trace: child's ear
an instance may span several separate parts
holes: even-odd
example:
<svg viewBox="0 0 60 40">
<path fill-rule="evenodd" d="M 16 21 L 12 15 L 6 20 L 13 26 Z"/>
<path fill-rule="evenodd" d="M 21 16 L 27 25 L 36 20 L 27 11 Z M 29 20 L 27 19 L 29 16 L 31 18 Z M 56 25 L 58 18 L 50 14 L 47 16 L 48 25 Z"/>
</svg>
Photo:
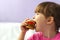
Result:
<svg viewBox="0 0 60 40">
<path fill-rule="evenodd" d="M 51 16 L 47 18 L 47 24 L 52 24 L 54 21 L 54 17 Z"/>
</svg>

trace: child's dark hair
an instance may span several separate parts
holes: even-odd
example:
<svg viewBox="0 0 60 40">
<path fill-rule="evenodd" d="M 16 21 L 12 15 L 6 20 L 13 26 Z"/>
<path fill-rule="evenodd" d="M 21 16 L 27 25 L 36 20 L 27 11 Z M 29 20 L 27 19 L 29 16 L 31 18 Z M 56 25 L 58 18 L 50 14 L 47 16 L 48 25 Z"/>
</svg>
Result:
<svg viewBox="0 0 60 40">
<path fill-rule="evenodd" d="M 41 14 L 45 15 L 46 18 L 50 16 L 54 17 L 54 19 L 56 26 L 56 30 L 58 30 L 60 26 L 60 5 L 56 3 L 52 2 L 43 2 L 39 4 L 36 8 L 35 13 L 43 13 Z"/>
</svg>

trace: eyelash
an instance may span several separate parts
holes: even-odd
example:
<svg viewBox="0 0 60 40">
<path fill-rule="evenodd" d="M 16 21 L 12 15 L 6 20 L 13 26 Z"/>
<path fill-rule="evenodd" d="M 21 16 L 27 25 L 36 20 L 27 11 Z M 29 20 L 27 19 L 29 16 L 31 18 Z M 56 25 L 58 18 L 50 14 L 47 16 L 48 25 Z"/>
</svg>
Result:
<svg viewBox="0 0 60 40">
<path fill-rule="evenodd" d="M 37 15 L 39 15 L 38 13 Z"/>
</svg>

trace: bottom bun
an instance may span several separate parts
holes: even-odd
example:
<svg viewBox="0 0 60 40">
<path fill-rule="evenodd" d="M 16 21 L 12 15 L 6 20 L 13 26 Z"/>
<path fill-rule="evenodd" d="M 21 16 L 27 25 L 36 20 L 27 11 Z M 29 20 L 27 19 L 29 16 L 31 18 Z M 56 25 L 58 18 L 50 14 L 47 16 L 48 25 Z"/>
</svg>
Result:
<svg viewBox="0 0 60 40">
<path fill-rule="evenodd" d="M 26 26 L 26 28 L 30 29 L 34 29 L 34 26 Z"/>
</svg>

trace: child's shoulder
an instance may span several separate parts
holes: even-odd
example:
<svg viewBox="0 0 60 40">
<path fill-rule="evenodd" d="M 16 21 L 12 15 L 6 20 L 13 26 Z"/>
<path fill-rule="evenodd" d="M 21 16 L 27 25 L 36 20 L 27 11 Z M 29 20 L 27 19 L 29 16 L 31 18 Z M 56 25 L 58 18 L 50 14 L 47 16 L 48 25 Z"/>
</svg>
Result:
<svg viewBox="0 0 60 40">
<path fill-rule="evenodd" d="M 60 32 L 58 33 L 57 34 L 53 39 L 56 40 L 60 40 Z"/>
<path fill-rule="evenodd" d="M 60 39 L 60 31 L 57 35 Z"/>
<path fill-rule="evenodd" d="M 36 32 L 29 38 L 29 40 L 33 39 L 31 40 L 39 40 L 42 36 L 42 32 Z"/>
<path fill-rule="evenodd" d="M 58 33 L 57 33 L 56 37 L 60 37 L 60 32 Z"/>
<path fill-rule="evenodd" d="M 42 36 L 42 32 L 36 32 L 32 35 L 35 36 Z"/>
</svg>

